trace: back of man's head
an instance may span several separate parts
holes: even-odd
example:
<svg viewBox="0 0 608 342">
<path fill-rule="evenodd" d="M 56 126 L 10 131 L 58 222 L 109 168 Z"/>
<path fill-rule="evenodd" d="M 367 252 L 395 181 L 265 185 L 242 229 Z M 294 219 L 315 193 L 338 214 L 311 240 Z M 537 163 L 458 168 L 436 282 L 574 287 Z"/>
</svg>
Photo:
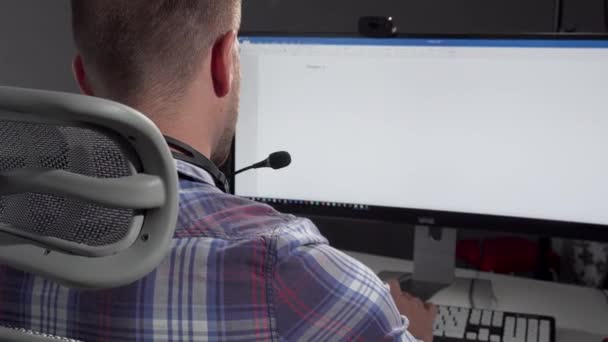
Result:
<svg viewBox="0 0 608 342">
<path fill-rule="evenodd" d="M 200 65 L 201 58 L 213 45 L 218 38 L 227 32 L 237 30 L 240 20 L 240 0 L 72 0 L 73 22 L 73 30 L 76 44 L 86 70 L 88 84 L 96 95 L 133 105 L 145 98 L 153 98 L 165 101 L 178 98 L 194 77 Z"/>
</svg>

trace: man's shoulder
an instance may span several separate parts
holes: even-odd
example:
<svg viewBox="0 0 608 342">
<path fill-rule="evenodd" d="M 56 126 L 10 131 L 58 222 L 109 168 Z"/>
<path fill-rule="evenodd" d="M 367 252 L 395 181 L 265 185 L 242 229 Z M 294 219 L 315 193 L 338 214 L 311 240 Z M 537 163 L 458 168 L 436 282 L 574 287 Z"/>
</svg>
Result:
<svg viewBox="0 0 608 342">
<path fill-rule="evenodd" d="M 283 340 L 314 340 L 415 341 L 407 332 L 408 321 L 402 317 L 397 309 L 387 286 L 369 268 L 350 256 L 326 244 L 317 241 L 298 238 L 296 243 L 289 239 L 283 241 L 282 246 L 278 250 L 272 285 L 275 298 L 274 307 L 277 313 L 277 328 Z M 293 234 L 291 230 L 286 236 Z"/>
<path fill-rule="evenodd" d="M 201 183 L 182 183 L 180 194 L 180 208 L 175 238 L 202 237 L 207 237 L 225 240 L 249 240 L 261 238 L 273 238 L 276 242 L 276 248 L 280 248 L 286 245 L 293 245 L 297 241 L 304 243 L 328 243 L 316 227 L 310 220 L 292 215 L 281 213 L 268 205 L 245 198 L 224 193 L 212 186 Z"/>
</svg>

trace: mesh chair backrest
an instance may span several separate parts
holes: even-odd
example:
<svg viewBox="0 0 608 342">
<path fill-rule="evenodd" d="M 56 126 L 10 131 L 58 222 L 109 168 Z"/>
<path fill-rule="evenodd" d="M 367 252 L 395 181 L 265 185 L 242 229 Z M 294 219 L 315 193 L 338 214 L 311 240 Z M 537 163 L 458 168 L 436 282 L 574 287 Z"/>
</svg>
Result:
<svg viewBox="0 0 608 342">
<path fill-rule="evenodd" d="M 132 175 L 132 167 L 120 148 L 113 140 L 99 132 L 88 128 L 66 127 L 20 122 L 0 121 L 0 172 L 22 169 L 57 169 L 97 178 L 118 178 Z M 26 193 L 0 197 L 0 223 L 8 224 L 26 234 L 57 239 L 88 246 L 97 247 L 117 244 L 129 235 L 134 211 L 129 209 L 108 208 L 71 198 L 39 193 Z"/>
<path fill-rule="evenodd" d="M 47 278 L 68 286 L 90 288 L 111 288 L 130 284 L 148 274 L 162 262 L 169 251 L 176 225 L 178 208 L 178 181 L 173 158 L 162 134 L 152 121 L 132 108 L 112 101 L 80 95 L 0 86 L 0 264 Z"/>
</svg>

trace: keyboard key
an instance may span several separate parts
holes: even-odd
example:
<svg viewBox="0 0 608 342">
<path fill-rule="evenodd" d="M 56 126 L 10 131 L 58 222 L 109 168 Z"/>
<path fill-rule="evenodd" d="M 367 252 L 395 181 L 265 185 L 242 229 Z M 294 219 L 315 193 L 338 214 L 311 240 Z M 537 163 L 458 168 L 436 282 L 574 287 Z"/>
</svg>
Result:
<svg viewBox="0 0 608 342">
<path fill-rule="evenodd" d="M 492 316 L 492 312 L 488 310 L 484 310 L 483 313 L 481 323 L 482 326 L 487 326 L 487 327 L 491 326 Z"/>
<path fill-rule="evenodd" d="M 503 320 L 504 316 L 502 312 L 494 312 L 492 326 L 495 327 L 502 327 L 503 325 Z"/>
<path fill-rule="evenodd" d="M 472 341 L 477 341 L 477 333 L 473 332 L 469 332 L 468 334 L 467 332 L 466 339 Z"/>
<path fill-rule="evenodd" d="M 490 342 L 501 342 L 501 339 L 499 335 L 491 335 L 490 338 Z"/>
<path fill-rule="evenodd" d="M 534 319 L 530 319 L 528 322 L 527 338 L 526 342 L 538 342 L 538 320 Z"/>
<path fill-rule="evenodd" d="M 551 328 L 550 323 L 548 320 L 543 320 L 540 322 L 539 337 L 538 342 L 551 342 L 550 337 L 551 339 L 550 330 Z"/>
<path fill-rule="evenodd" d="M 436 320 L 433 331 L 433 335 L 436 336 L 440 337 L 443 336 L 445 329 L 445 328 L 444 324 L 439 321 L 441 320 Z"/>
<path fill-rule="evenodd" d="M 515 338 L 515 342 L 526 342 L 526 338 L 527 320 L 524 318 L 518 318 L 517 321 L 516 331 Z"/>
<path fill-rule="evenodd" d="M 462 339 L 464 337 L 467 330 L 467 327 L 466 322 L 465 320 L 464 324 L 457 324 L 451 329 L 450 330 L 452 335 Z"/>
<path fill-rule="evenodd" d="M 479 332 L 478 337 L 479 341 L 480 341 L 484 342 L 489 340 L 489 329 L 480 329 Z"/>
<path fill-rule="evenodd" d="M 466 309 L 457 313 L 457 316 L 454 318 L 456 318 L 457 326 L 461 326 L 466 328 L 468 319 L 469 319 L 469 314 L 470 310 Z"/>
<path fill-rule="evenodd" d="M 469 323 L 473 325 L 478 325 L 480 324 L 481 316 L 481 311 L 476 309 L 474 310 L 472 310 L 470 318 Z"/>
<path fill-rule="evenodd" d="M 446 329 L 445 334 L 446 337 L 450 338 L 463 339 L 465 335 L 464 330 L 467 328 L 465 327 L 464 326 L 462 330 L 457 328 L 453 329 Z"/>
<path fill-rule="evenodd" d="M 503 341 L 506 342 L 511 342 L 511 341 L 515 336 L 515 318 L 512 316 L 506 316 L 504 328 L 503 333 Z"/>
</svg>

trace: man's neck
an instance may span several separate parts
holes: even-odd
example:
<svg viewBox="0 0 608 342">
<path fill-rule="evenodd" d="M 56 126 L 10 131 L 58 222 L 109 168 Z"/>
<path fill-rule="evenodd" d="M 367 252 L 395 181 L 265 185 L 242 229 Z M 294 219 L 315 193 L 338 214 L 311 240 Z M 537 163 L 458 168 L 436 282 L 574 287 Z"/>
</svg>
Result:
<svg viewBox="0 0 608 342">
<path fill-rule="evenodd" d="M 159 125 L 159 128 L 163 134 L 163 135 L 168 136 L 188 145 L 194 149 L 208 158 L 210 158 L 211 154 L 211 149 L 210 144 L 206 142 L 204 138 L 204 134 L 193 132 L 190 128 L 186 127 L 173 127 L 173 126 L 169 128 Z"/>
<path fill-rule="evenodd" d="M 189 108 L 199 108 L 195 104 L 189 106 L 182 104 L 177 105 L 173 105 L 172 108 L 155 108 L 143 105 L 138 107 L 142 108 L 141 111 L 150 117 L 160 130 L 164 136 L 168 136 L 188 145 L 208 158 L 212 156 L 212 144 L 211 142 L 214 137 L 211 129 L 211 124 L 206 124 L 204 119 L 209 117 L 204 113 L 198 112 L 194 110 L 189 110 Z"/>
</svg>

